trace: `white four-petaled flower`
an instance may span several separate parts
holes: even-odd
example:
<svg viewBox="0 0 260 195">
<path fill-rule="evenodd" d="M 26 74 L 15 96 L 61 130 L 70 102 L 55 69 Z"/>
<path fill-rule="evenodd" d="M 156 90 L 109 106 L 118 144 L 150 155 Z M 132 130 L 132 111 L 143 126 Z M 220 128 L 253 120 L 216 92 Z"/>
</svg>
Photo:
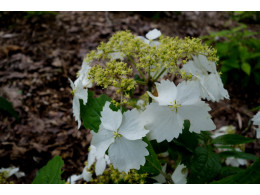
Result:
<svg viewBox="0 0 260 195">
<path fill-rule="evenodd" d="M 184 120 L 190 120 L 190 131 L 198 133 L 202 130 L 212 130 L 216 128 L 208 112 L 210 108 L 206 103 L 200 100 L 199 96 L 198 89 L 193 87 L 190 87 L 189 82 L 184 81 L 177 86 L 172 82 L 168 80 L 162 80 L 161 83 L 156 83 L 158 93 L 158 97 L 155 96 L 148 92 L 149 96 L 153 98 L 157 103 L 151 103 L 142 114 L 142 119 L 144 124 L 146 128 L 150 130 L 148 136 L 151 140 L 156 139 L 159 143 L 165 140 L 170 141 L 174 138 L 177 138 L 182 131 L 184 122 Z"/>
<path fill-rule="evenodd" d="M 131 169 L 139 169 L 141 165 L 145 165 L 145 157 L 150 153 L 146 150 L 147 145 L 142 139 L 148 132 L 143 126 L 140 120 L 139 114 L 137 110 L 135 109 L 126 112 L 122 115 L 121 111 L 114 111 L 109 108 L 110 103 L 107 101 L 101 113 L 101 122 L 98 133 L 92 132 L 93 135 L 91 145 L 96 146 L 96 153 L 95 155 L 97 159 L 104 157 L 105 153 L 108 148 L 108 154 L 110 161 L 113 165 L 115 169 L 116 167 L 119 171 L 123 171 L 127 173 Z"/>
<path fill-rule="evenodd" d="M 146 34 L 146 38 L 142 36 L 138 36 L 137 38 L 138 38 L 151 46 L 158 46 L 160 43 L 157 41 L 152 41 L 160 37 L 161 36 L 161 32 L 159 30 L 155 29 L 154 29 L 150 31 Z"/>
<path fill-rule="evenodd" d="M 216 65 L 214 62 L 208 61 L 208 59 L 203 55 L 199 55 L 197 56 L 193 56 L 193 60 L 191 60 L 186 64 L 183 66 L 182 70 L 184 70 L 188 73 L 190 73 L 194 76 L 194 80 L 190 82 L 198 82 L 198 83 L 200 87 L 200 94 L 202 98 L 206 98 L 208 100 L 214 101 L 218 101 L 225 98 L 228 99 L 230 98 L 226 89 L 224 89 L 223 84 L 218 72 L 217 73 Z"/>
<path fill-rule="evenodd" d="M 88 78 L 88 74 L 90 70 L 91 67 L 84 61 L 83 62 L 82 67 L 80 71 L 79 72 L 79 76 L 74 83 L 73 83 L 70 78 L 69 80 L 72 90 L 72 94 L 74 95 L 73 100 L 73 114 L 75 118 L 75 119 L 78 123 L 78 129 L 79 129 L 81 125 L 80 114 L 80 101 L 78 101 L 82 98 L 84 106 L 87 102 L 88 98 L 88 88 L 92 87 L 92 83 L 91 82 Z"/>
</svg>

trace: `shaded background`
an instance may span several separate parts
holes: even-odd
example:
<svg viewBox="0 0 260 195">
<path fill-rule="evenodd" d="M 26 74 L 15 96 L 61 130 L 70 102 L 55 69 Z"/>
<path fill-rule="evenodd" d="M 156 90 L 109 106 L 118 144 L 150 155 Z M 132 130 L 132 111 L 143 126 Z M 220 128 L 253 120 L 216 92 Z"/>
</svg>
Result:
<svg viewBox="0 0 260 195">
<path fill-rule="evenodd" d="M 54 155 L 60 155 L 65 162 L 63 177 L 67 178 L 73 174 L 80 174 L 87 158 L 88 148 L 91 138 L 89 131 L 83 128 L 78 130 L 72 114 L 72 97 L 68 79 L 76 80 L 76 72 L 80 69 L 82 61 L 86 53 L 96 48 L 101 41 L 106 42 L 115 31 L 129 29 L 133 34 L 143 36 L 150 30 L 157 28 L 165 35 L 183 37 L 187 36 L 198 37 L 222 30 L 236 28 L 241 21 L 246 24 L 251 31 L 260 32 L 260 27 L 257 16 L 252 19 L 235 20 L 233 12 L 0 12 L 0 95 L 12 103 L 19 116 L 19 121 L 1 110 L 0 119 L 0 167 L 20 166 L 20 170 L 25 172 L 26 176 L 16 180 L 17 183 L 31 183 L 38 169 L 45 165 Z M 218 129 L 225 125 L 235 125 L 237 133 L 254 138 L 255 133 L 250 123 L 250 118 L 256 113 L 250 110 L 260 105 L 259 85 L 251 84 L 244 88 L 234 80 L 226 83 L 225 88 L 229 91 L 231 100 L 217 103 L 209 103 L 212 109 L 211 114 Z M 246 151 L 259 155 L 260 151 L 259 142 L 246 145 Z M 95 89 L 96 95 L 101 94 L 101 89 Z M 254 36 L 259 39 L 259 34 Z"/>
</svg>

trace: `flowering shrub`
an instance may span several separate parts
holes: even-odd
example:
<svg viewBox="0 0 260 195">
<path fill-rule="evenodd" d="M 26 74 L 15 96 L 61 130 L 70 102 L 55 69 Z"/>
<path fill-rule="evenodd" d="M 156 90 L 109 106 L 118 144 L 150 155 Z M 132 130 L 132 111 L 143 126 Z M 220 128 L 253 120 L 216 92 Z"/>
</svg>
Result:
<svg viewBox="0 0 260 195">
<path fill-rule="evenodd" d="M 67 181 L 74 184 L 79 178 L 91 183 L 112 182 L 105 178 L 109 168 L 115 175 L 115 170 L 124 176 L 112 177 L 113 183 L 118 183 L 122 180 L 130 182 L 134 180 L 123 179 L 128 175 L 136 174 L 134 181 L 142 183 L 209 183 L 213 182 L 222 183 L 241 183 L 241 175 L 253 176 L 248 182 L 259 182 L 260 176 L 253 174 L 260 162 L 254 155 L 245 153 L 236 146 L 254 141 L 254 140 L 235 134 L 225 134 L 212 138 L 210 131 L 216 128 L 209 113 L 211 109 L 205 100 L 216 102 L 222 99 L 229 99 L 228 91 L 224 89 L 216 64 L 218 60 L 215 49 L 201 43 L 201 39 L 193 38 L 181 39 L 177 37 L 173 38 L 162 35 L 159 30 L 155 29 L 146 34 L 146 37 L 135 36 L 128 31 L 116 32 L 107 43 L 102 43 L 93 51 L 86 55 L 81 68 L 74 82 L 70 80 L 73 96 L 73 113 L 80 129 L 82 120 L 85 128 L 90 129 L 93 136 L 88 157 L 88 161 L 81 175 L 74 175 Z M 237 167 L 241 164 L 235 164 L 236 168 L 223 165 L 224 160 L 229 165 L 235 165 L 231 158 L 237 158 L 255 161 L 252 167 L 244 170 Z M 105 90 L 113 90 L 113 96 L 109 97 L 104 94 L 98 97 L 89 89 L 93 86 L 98 86 Z M 257 115 L 254 119 L 255 123 L 259 125 L 258 121 Z M 137 89 L 142 90 L 143 94 L 137 93 Z"/>
</svg>

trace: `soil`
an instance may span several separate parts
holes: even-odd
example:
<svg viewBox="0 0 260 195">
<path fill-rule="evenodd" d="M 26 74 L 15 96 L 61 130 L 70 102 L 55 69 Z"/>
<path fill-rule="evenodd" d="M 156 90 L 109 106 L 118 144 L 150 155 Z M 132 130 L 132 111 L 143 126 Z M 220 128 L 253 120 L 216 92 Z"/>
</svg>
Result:
<svg viewBox="0 0 260 195">
<path fill-rule="evenodd" d="M 184 37 L 188 36 L 197 37 L 232 27 L 238 24 L 231 20 L 229 14 L 225 12 L 59 12 L 55 14 L 49 13 L 30 15 L 24 12 L 1 12 L 0 17 L 0 95 L 12 103 L 19 116 L 19 121 L 4 113 L 0 113 L 0 167 L 18 166 L 27 176 L 16 180 L 15 183 L 31 183 L 38 169 L 45 165 L 54 155 L 60 155 L 65 163 L 63 178 L 67 178 L 73 174 L 80 174 L 88 154 L 88 149 L 91 139 L 90 131 L 81 127 L 79 131 L 72 114 L 72 97 L 68 79 L 76 80 L 76 72 L 80 69 L 82 61 L 86 53 L 95 48 L 102 41 L 106 42 L 113 33 L 119 30 L 129 30 L 135 34 L 144 36 L 148 31 L 154 28 L 160 29 L 164 35 Z M 241 90 L 234 82 L 226 85 L 232 99 L 218 102 L 220 103 L 210 103 L 212 109 L 211 113 L 217 128 L 227 125 L 234 125 L 239 133 L 254 138 L 255 133 L 250 123 L 250 118 L 255 114 L 250 109 L 260 105 L 260 98 L 254 96 L 254 89 Z M 246 151 L 260 155 L 260 143 L 247 144 Z M 259 29 L 259 25 L 250 24 L 251 29 Z M 94 89 L 97 95 L 102 93 L 99 89 Z"/>
</svg>

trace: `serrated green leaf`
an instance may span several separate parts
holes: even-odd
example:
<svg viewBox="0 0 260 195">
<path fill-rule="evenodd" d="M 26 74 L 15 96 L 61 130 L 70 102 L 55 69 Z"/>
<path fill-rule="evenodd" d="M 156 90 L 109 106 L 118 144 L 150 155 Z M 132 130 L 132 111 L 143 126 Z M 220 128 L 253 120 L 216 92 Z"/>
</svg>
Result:
<svg viewBox="0 0 260 195">
<path fill-rule="evenodd" d="M 260 158 L 258 158 L 253 165 L 249 167 L 245 170 L 242 171 L 237 174 L 227 177 L 218 181 L 213 182 L 211 183 L 218 184 L 260 184 Z"/>
<path fill-rule="evenodd" d="M 249 143 L 255 141 L 254 139 L 249 138 L 236 134 L 225 134 L 227 135 L 223 135 L 218 137 L 214 139 L 213 138 L 213 143 L 216 144 L 229 145 L 233 145 Z"/>
<path fill-rule="evenodd" d="M 16 111 L 14 109 L 12 103 L 6 100 L 5 98 L 1 97 L 0 98 L 0 110 L 4 110 L 5 111 L 15 118 L 16 119 L 18 119 L 18 115 Z"/>
<path fill-rule="evenodd" d="M 142 139 L 148 144 L 147 149 L 149 151 L 149 155 L 147 156 L 146 157 L 146 162 L 144 166 L 141 166 L 140 170 L 137 172 L 142 173 L 148 173 L 152 176 L 155 176 L 159 174 L 161 169 L 162 169 L 160 162 L 158 159 L 157 155 L 154 150 L 149 140 L 146 137 Z"/>
<path fill-rule="evenodd" d="M 208 148 L 201 147 L 197 147 L 195 151 L 195 155 L 194 156 L 191 160 L 191 164 L 189 168 L 190 168 L 190 174 L 188 178 L 188 183 L 204 183 L 209 182 L 215 177 L 218 175 L 221 169 L 221 161 L 218 155 L 212 151 Z"/>
<path fill-rule="evenodd" d="M 101 115 L 101 111 L 102 111 L 106 101 L 111 101 L 111 98 L 103 94 L 97 98 L 94 97 L 94 93 L 91 91 L 89 91 L 88 94 L 88 101 L 86 105 L 85 104 L 84 106 L 82 101 L 80 101 L 80 112 L 84 127 L 87 129 L 93 130 L 96 132 L 98 131 L 101 120 L 100 121 Z M 114 109 L 116 108 L 114 107 L 113 107 Z"/>
<path fill-rule="evenodd" d="M 233 157 L 242 159 L 253 160 L 253 161 L 257 159 L 258 158 L 254 155 L 249 153 L 234 151 L 223 151 L 225 152 L 220 152 L 219 155 L 222 159 L 223 158 Z"/>
<path fill-rule="evenodd" d="M 64 162 L 60 156 L 55 156 L 43 167 L 38 171 L 35 178 L 32 183 L 33 184 L 65 184 L 65 180 L 61 180 L 61 175 L 62 173 L 61 168 L 64 166 Z"/>
</svg>

